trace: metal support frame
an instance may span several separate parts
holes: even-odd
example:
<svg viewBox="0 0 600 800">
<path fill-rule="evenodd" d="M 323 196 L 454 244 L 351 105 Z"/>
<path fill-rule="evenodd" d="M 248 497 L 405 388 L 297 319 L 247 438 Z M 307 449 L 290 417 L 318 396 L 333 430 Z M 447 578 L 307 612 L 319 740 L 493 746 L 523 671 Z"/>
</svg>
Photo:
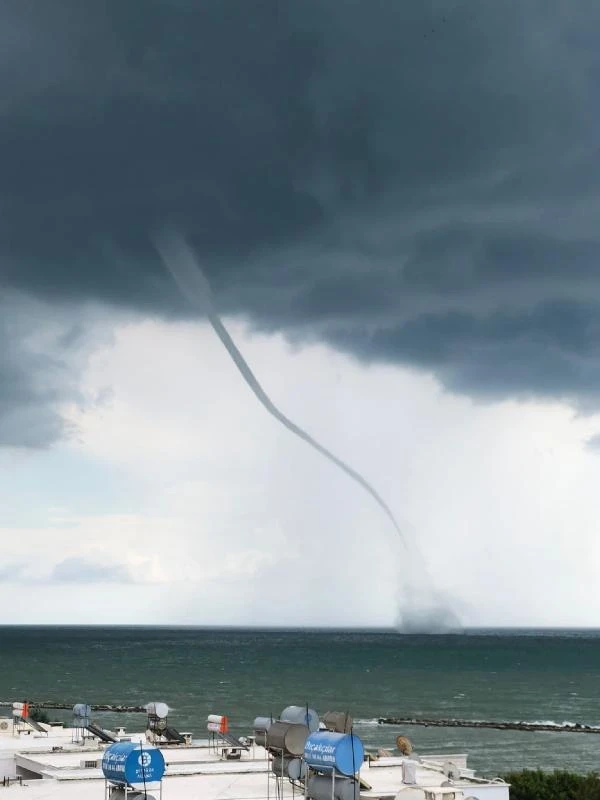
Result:
<svg viewBox="0 0 600 800">
<path fill-rule="evenodd" d="M 85 744 L 86 734 L 85 732 L 90 722 L 90 718 L 79 717 L 73 716 L 73 724 L 71 738 L 72 744 Z"/>
<path fill-rule="evenodd" d="M 125 800 L 128 800 L 128 794 L 133 792 L 147 795 L 148 791 L 148 784 L 141 790 L 133 787 L 127 783 L 119 784 L 121 783 L 115 783 L 105 779 L 105 800 L 110 800 L 112 792 L 116 789 L 123 791 L 125 796 Z M 162 779 L 158 782 L 159 800 L 162 800 L 162 789 L 163 781 Z M 151 786 L 157 785 L 154 782 Z"/>
</svg>

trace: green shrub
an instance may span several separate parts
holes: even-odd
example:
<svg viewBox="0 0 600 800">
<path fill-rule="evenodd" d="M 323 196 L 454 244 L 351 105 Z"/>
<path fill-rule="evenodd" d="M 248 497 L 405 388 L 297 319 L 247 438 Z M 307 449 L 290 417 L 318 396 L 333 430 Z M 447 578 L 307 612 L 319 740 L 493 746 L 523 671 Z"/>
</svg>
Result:
<svg viewBox="0 0 600 800">
<path fill-rule="evenodd" d="M 505 780 L 511 784 L 510 793 L 511 800 L 600 800 L 600 780 L 596 772 L 585 775 L 563 771 L 555 771 L 551 773 L 541 771 L 525 770 L 520 772 L 510 773 L 504 776 Z"/>
<path fill-rule="evenodd" d="M 48 714 L 43 710 L 37 708 L 29 709 L 29 718 L 36 722 L 49 724 L 50 720 Z"/>
</svg>

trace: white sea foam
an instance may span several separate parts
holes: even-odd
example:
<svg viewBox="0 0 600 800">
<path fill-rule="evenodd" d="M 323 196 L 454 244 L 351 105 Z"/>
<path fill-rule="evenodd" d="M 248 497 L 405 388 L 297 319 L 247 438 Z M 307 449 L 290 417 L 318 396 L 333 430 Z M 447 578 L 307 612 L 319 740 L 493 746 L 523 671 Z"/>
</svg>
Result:
<svg viewBox="0 0 600 800">
<path fill-rule="evenodd" d="M 577 723 L 572 721 L 568 721 L 558 722 L 554 720 L 535 720 L 529 724 L 542 725 L 556 727 L 568 727 L 566 726 L 574 727 Z"/>
</svg>

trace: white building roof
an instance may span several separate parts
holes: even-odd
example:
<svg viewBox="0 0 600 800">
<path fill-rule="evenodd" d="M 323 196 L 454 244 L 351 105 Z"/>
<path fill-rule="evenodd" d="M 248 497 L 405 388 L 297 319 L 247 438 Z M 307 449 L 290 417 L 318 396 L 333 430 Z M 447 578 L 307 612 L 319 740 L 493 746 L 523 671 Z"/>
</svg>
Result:
<svg viewBox="0 0 600 800">
<path fill-rule="evenodd" d="M 12 725 L 9 730 L 0 730 L 0 783 L 4 776 L 22 776 L 22 785 L 14 783 L 2 790 L 4 800 L 13 800 L 18 792 L 19 800 L 104 800 L 105 784 L 100 764 L 106 746 L 88 739 L 85 744 L 72 743 L 71 729 L 51 728 L 47 736 L 39 734 L 13 736 Z M 163 800 L 254 800 L 265 800 L 276 795 L 275 777 L 270 770 L 270 762 L 264 749 L 255 745 L 238 760 L 228 760 L 208 746 L 208 740 L 199 740 L 188 746 L 160 747 L 167 765 L 162 790 Z M 465 754 L 440 754 L 422 757 L 417 761 L 398 756 L 385 757 L 362 764 L 360 775 L 364 785 L 360 798 L 411 800 L 451 800 L 461 798 L 476 798 L 480 800 L 509 800 L 508 786 L 504 783 L 476 779 L 466 765 Z M 283 796 L 301 798 L 304 791 L 285 780 L 283 784 Z M 447 763 L 452 763 L 456 776 L 448 787 Z M 413 785 L 404 784 L 405 771 L 412 774 Z M 145 734 L 132 734 L 132 741 L 145 741 Z M 149 787 L 149 794 L 158 798 L 158 792 Z M 408 768 L 402 766 L 407 762 L 411 762 Z"/>
</svg>

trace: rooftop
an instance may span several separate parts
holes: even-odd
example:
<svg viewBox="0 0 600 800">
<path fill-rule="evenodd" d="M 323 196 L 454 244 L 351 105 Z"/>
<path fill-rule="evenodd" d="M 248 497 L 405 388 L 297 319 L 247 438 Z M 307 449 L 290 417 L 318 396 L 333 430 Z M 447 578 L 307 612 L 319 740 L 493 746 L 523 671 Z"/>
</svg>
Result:
<svg viewBox="0 0 600 800">
<path fill-rule="evenodd" d="M 20 800 L 74 800 L 105 800 L 105 785 L 100 761 L 107 746 L 91 737 L 82 743 L 73 742 L 75 732 L 71 729 L 47 726 L 48 733 L 13 733 L 12 721 L 0 732 L 0 800 L 10 800 L 18 794 Z M 277 794 L 276 779 L 270 768 L 270 759 L 266 750 L 254 744 L 233 761 L 226 757 L 232 750 L 211 748 L 208 739 L 194 740 L 188 745 L 160 746 L 167 766 L 162 788 L 162 800 L 264 800 Z M 502 782 L 479 779 L 467 767 L 467 755 L 447 753 L 406 757 L 398 755 L 365 760 L 361 768 L 361 798 L 411 800 L 457 800 L 464 797 L 479 800 L 508 800 L 508 786 Z M 280 797 L 302 797 L 303 787 L 286 780 L 282 782 Z M 131 741 L 146 742 L 145 733 L 126 734 Z M 148 787 L 150 795 L 158 796 L 157 785 Z M 13 779 L 9 786 L 1 786 L 3 776 Z M 449 781 L 449 764 L 453 777 Z"/>
</svg>

